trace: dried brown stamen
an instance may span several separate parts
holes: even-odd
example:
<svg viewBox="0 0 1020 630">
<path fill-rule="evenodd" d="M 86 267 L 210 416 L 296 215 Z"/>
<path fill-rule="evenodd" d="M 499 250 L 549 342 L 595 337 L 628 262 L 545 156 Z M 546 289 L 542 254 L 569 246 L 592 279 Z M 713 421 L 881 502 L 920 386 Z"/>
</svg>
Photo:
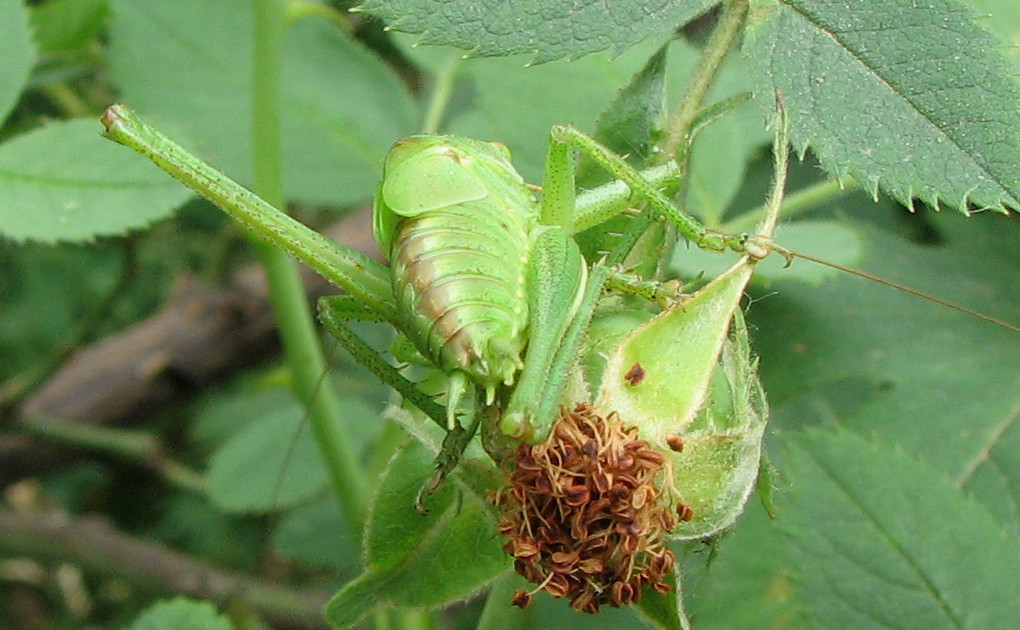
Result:
<svg viewBox="0 0 1020 630">
<path fill-rule="evenodd" d="M 499 532 L 509 539 L 503 548 L 515 558 L 515 571 L 556 597 L 569 597 L 572 608 L 595 614 L 602 605 L 621 606 L 639 601 L 643 584 L 663 593 L 671 588 L 663 579 L 674 569 L 675 556 L 664 544 L 665 533 L 677 523 L 669 497 L 662 493 L 660 476 L 666 465 L 663 455 L 638 438 L 636 427 L 623 425 L 615 413 L 604 419 L 588 404 L 579 404 L 572 410 L 564 410 L 548 440 L 544 444 L 519 446 L 508 466 L 509 488 L 496 495 L 495 501 L 501 509 Z M 524 607 L 530 600 L 530 594 L 519 592 L 512 603 Z"/>
</svg>

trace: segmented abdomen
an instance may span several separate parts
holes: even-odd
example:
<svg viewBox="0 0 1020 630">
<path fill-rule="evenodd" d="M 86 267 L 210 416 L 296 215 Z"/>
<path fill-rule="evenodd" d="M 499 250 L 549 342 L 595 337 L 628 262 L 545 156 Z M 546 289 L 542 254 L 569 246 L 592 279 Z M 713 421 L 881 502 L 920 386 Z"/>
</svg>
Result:
<svg viewBox="0 0 1020 630">
<path fill-rule="evenodd" d="M 398 310 L 409 324 L 406 329 L 416 346 L 446 372 L 460 368 L 484 385 L 510 381 L 520 367 L 520 355 L 526 340 L 527 312 L 525 277 L 529 243 L 527 217 L 502 207 L 489 199 L 432 210 L 416 217 L 401 219 L 395 233 L 390 254 L 394 289 Z"/>
</svg>

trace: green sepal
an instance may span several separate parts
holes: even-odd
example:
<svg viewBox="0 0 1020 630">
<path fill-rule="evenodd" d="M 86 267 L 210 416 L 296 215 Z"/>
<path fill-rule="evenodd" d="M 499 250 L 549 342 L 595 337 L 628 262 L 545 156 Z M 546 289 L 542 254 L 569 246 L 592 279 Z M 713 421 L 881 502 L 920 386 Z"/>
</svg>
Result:
<svg viewBox="0 0 1020 630">
<path fill-rule="evenodd" d="M 604 413 L 617 412 L 625 423 L 638 425 L 641 437 L 662 450 L 671 461 L 676 500 L 693 508 L 693 519 L 680 523 L 673 536 L 680 539 L 703 538 L 731 525 L 741 511 L 757 477 L 763 433 L 767 416 L 763 393 L 756 377 L 756 362 L 751 358 L 747 334 L 737 306 L 754 266 L 744 259 L 686 301 L 634 330 L 617 346 L 606 366 L 597 407 Z M 681 438 L 684 447 L 679 453 L 669 448 L 668 438 Z"/>
<path fill-rule="evenodd" d="M 757 377 L 757 362 L 751 356 L 742 315 L 737 311 L 734 317 L 733 334 L 724 344 L 718 373 L 713 382 L 711 402 L 705 405 L 690 431 L 681 436 L 684 441 L 683 453 L 669 453 L 673 466 L 674 482 L 681 495 L 681 500 L 693 509 L 694 519 L 679 524 L 671 537 L 683 540 L 703 539 L 731 526 L 744 509 L 745 502 L 759 479 L 763 439 L 768 413 L 763 390 Z"/>
<path fill-rule="evenodd" d="M 606 368 L 600 395 L 600 405 L 607 411 L 617 411 L 626 423 L 640 425 L 644 438 L 665 446 L 666 437 L 684 432 L 693 423 L 704 403 L 733 314 L 751 274 L 752 266 L 741 261 L 678 306 L 657 316 L 628 335 L 613 353 Z M 644 374 L 639 383 L 633 384 L 628 374 L 638 365 Z"/>
</svg>

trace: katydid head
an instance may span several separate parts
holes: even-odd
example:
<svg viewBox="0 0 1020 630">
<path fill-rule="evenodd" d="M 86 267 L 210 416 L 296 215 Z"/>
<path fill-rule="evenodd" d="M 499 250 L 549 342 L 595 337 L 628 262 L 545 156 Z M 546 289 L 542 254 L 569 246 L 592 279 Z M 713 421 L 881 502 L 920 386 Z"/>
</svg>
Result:
<svg viewBox="0 0 1020 630">
<path fill-rule="evenodd" d="M 402 217 L 415 217 L 427 212 L 483 199 L 489 195 L 499 180 L 506 180 L 511 185 L 523 185 L 523 180 L 511 164 L 509 151 L 505 145 L 452 136 L 419 135 L 403 139 L 394 144 L 385 162 L 383 178 L 376 195 L 375 213 L 386 212 Z M 379 231 L 379 226 L 390 224 L 376 218 L 376 237 L 382 251 L 389 252 L 392 230 Z"/>
</svg>

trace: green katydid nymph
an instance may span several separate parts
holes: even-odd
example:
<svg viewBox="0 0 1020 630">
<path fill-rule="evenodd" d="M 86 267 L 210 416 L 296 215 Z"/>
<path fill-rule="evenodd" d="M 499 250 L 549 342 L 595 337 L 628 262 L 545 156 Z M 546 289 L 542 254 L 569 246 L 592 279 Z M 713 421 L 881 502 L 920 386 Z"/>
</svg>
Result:
<svg viewBox="0 0 1020 630">
<path fill-rule="evenodd" d="M 449 376 L 448 410 L 449 428 L 453 428 L 459 401 L 473 382 L 484 390 L 486 404 L 493 404 L 498 385 L 511 386 L 523 365 L 522 357 L 528 334 L 528 268 L 535 260 L 532 244 L 542 232 L 534 197 L 509 162 L 508 150 L 497 145 L 460 138 L 437 136 L 417 136 L 398 141 L 388 157 L 374 203 L 374 233 L 380 247 L 390 259 L 395 300 L 405 331 L 419 351 Z M 584 268 L 576 258 L 570 268 L 562 270 L 561 278 L 576 295 Z"/>
<path fill-rule="evenodd" d="M 637 601 L 643 585 L 663 592 L 675 559 L 664 543 L 667 538 L 701 539 L 733 523 L 757 478 L 767 409 L 737 307 L 755 261 L 774 251 L 790 258 L 794 254 L 771 243 L 768 232 L 753 237 L 712 232 L 681 211 L 665 194 L 681 176 L 673 161 L 641 172 L 573 127 L 553 127 L 542 187 L 530 187 L 514 168 L 505 146 L 454 136 L 418 135 L 396 142 L 388 157 L 374 203 L 374 234 L 390 266 L 326 239 L 215 171 L 120 106 L 112 106 L 103 117 L 109 137 L 140 152 L 261 237 L 282 248 L 348 293 L 320 301 L 320 319 L 351 354 L 446 431 L 433 476 L 423 490 L 432 490 L 455 465 L 480 425 L 488 454 L 506 469 L 507 489 L 495 495 L 501 533 L 518 572 L 543 589 L 585 611 Z M 699 248 L 745 253 L 742 261 L 677 306 L 677 287 L 617 268 L 645 229 L 660 216 Z M 389 322 L 445 380 L 445 407 L 346 327 L 353 319 Z M 622 237 L 613 240 L 604 259 L 584 259 L 574 235 L 635 207 L 643 208 Z M 573 152 L 579 151 L 617 179 L 587 191 L 575 191 Z M 776 176 L 767 206 L 773 227 L 780 203 L 786 165 L 785 124 L 778 124 L 774 153 Z M 661 308 L 606 309 L 605 286 L 649 299 Z M 588 377 L 578 365 L 594 355 L 601 385 L 597 396 L 571 381 Z M 595 351 L 588 329 L 592 321 L 612 344 Z M 624 330 L 606 334 L 618 315 Z M 728 403 L 708 409 L 708 396 Z M 531 595 L 521 592 L 514 600 L 524 606 Z"/>
</svg>

